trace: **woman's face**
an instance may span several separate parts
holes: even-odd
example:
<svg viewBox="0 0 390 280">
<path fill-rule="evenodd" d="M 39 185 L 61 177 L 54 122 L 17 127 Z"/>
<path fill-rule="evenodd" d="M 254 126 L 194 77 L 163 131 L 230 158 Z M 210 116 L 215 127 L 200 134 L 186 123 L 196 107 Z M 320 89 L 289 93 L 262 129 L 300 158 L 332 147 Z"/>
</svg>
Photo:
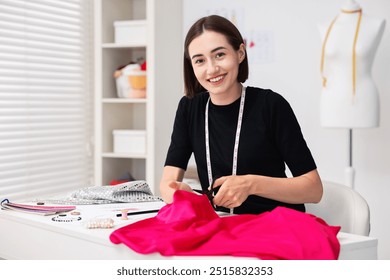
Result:
<svg viewBox="0 0 390 280">
<path fill-rule="evenodd" d="M 213 31 L 206 31 L 194 39 L 189 45 L 188 50 L 195 75 L 199 83 L 212 94 L 219 95 L 225 93 L 236 92 L 239 84 L 237 80 L 239 65 L 244 58 L 245 52 L 243 43 L 238 51 L 231 46 L 224 35 Z"/>
</svg>

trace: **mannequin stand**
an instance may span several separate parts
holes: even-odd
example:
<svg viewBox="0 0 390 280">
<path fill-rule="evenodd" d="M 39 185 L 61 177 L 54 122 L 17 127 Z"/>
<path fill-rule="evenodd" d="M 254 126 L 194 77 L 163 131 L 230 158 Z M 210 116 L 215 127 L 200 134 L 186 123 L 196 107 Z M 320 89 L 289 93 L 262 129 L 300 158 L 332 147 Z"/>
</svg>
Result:
<svg viewBox="0 0 390 280">
<path fill-rule="evenodd" d="M 355 171 L 352 165 L 352 129 L 349 129 L 349 167 L 348 165 L 345 169 L 345 184 L 353 189 L 354 187 L 354 183 Z"/>
</svg>

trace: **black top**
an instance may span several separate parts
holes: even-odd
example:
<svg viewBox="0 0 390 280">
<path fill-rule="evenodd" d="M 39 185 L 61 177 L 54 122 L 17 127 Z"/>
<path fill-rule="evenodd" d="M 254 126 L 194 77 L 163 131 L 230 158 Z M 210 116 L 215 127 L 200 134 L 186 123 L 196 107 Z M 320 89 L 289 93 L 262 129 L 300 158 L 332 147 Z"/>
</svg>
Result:
<svg viewBox="0 0 390 280">
<path fill-rule="evenodd" d="M 239 146 L 237 166 L 237 175 L 254 174 L 275 177 L 286 177 L 285 166 L 286 163 L 293 176 L 298 176 L 316 169 L 316 165 L 303 137 L 300 127 L 292 109 L 287 101 L 280 95 L 270 90 L 247 87 Z M 166 160 L 165 165 L 178 167 L 186 170 L 189 158 L 194 153 L 199 178 L 203 189 L 207 189 L 209 185 L 206 160 L 205 135 L 205 108 L 209 96 L 209 92 L 203 92 L 191 99 L 184 97 L 180 100 L 176 114 L 170 145 Z M 240 102 L 240 98 L 228 105 L 221 106 L 213 105 L 210 99 L 209 107 L 209 134 L 211 162 L 213 177 L 232 175 L 233 152 Z M 235 208 L 234 213 L 259 213 L 271 210 L 278 206 L 284 206 L 305 212 L 304 204 L 288 204 L 258 196 L 252 195 L 239 207 Z"/>
</svg>

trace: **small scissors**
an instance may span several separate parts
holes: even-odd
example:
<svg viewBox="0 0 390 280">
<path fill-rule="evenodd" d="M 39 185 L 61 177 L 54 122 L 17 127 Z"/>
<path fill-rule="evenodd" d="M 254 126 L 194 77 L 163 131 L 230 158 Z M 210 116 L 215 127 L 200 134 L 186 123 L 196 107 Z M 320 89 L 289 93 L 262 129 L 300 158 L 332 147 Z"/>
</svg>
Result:
<svg viewBox="0 0 390 280">
<path fill-rule="evenodd" d="M 213 189 L 213 186 L 217 178 L 213 178 L 211 185 L 210 184 L 209 189 L 205 190 L 193 190 L 196 192 L 203 194 L 205 194 L 209 200 L 214 210 L 216 210 L 216 207 L 213 201 L 214 197 L 214 190 L 217 190 L 215 189 L 221 187 L 219 186 Z"/>
</svg>

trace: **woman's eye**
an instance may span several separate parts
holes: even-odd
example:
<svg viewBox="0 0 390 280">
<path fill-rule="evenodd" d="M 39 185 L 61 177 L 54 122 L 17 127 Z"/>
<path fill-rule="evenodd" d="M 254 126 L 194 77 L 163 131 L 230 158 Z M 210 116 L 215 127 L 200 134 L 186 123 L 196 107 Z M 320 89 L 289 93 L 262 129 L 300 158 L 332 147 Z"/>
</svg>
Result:
<svg viewBox="0 0 390 280">
<path fill-rule="evenodd" d="M 204 59 L 196 59 L 194 62 L 194 64 L 199 64 L 204 62 Z"/>
<path fill-rule="evenodd" d="M 216 56 L 216 58 L 220 58 L 226 55 L 225 54 L 225 53 L 217 53 Z"/>
</svg>

